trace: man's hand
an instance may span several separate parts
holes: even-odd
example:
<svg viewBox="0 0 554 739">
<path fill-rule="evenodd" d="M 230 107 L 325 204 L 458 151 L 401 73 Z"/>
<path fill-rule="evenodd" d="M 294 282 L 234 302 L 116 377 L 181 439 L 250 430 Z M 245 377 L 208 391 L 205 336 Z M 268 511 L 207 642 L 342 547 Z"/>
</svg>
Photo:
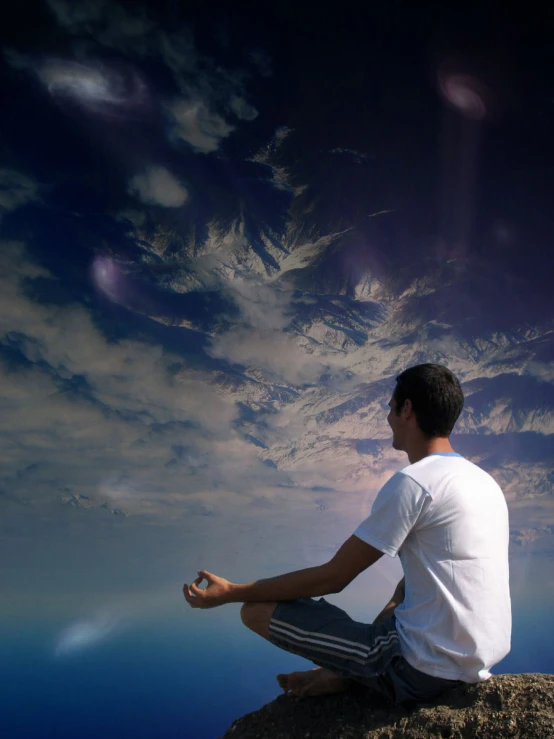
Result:
<svg viewBox="0 0 554 739">
<path fill-rule="evenodd" d="M 229 597 L 233 589 L 233 585 L 230 581 L 212 574 L 204 570 L 200 570 L 199 575 L 190 587 L 186 583 L 183 587 L 183 592 L 186 600 L 192 608 L 212 608 L 223 605 L 230 602 Z M 205 578 L 208 582 L 206 589 L 200 589 L 198 586 Z"/>
<path fill-rule="evenodd" d="M 376 625 L 383 622 L 392 616 L 396 607 L 402 603 L 405 597 L 405 577 L 403 577 L 396 589 L 391 600 L 374 620 L 373 625 Z"/>
</svg>

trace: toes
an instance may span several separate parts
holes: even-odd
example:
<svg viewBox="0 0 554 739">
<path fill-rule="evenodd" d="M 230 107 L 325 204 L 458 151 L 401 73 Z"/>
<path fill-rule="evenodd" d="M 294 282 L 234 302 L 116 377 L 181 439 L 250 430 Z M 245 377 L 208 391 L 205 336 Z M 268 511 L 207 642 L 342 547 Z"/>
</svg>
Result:
<svg viewBox="0 0 554 739">
<path fill-rule="evenodd" d="M 287 674 L 278 674 L 276 678 L 285 695 L 290 698 L 299 699 L 305 695 L 308 685 L 313 681 L 313 676 L 302 672 L 294 672 Z"/>
</svg>

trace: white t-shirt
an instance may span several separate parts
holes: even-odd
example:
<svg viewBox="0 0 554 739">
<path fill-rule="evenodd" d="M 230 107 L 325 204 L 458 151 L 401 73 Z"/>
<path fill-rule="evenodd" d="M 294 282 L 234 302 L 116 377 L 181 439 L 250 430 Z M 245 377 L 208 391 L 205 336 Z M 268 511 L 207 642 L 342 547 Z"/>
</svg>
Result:
<svg viewBox="0 0 554 739">
<path fill-rule="evenodd" d="M 405 600 L 394 610 L 402 655 L 414 668 L 433 676 L 473 683 L 489 679 L 489 669 L 509 654 L 511 643 L 511 609 L 508 554 L 509 538 L 508 510 L 502 490 L 489 474 L 457 453 L 432 453 L 396 473 L 379 491 L 370 514 L 354 532 L 357 537 L 390 556 L 399 555 L 405 575 Z"/>
</svg>

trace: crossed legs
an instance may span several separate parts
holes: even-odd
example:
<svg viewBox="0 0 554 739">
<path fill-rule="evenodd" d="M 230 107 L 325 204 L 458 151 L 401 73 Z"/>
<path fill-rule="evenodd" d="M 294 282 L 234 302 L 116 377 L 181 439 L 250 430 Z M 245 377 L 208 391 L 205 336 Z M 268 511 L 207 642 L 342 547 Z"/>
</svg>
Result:
<svg viewBox="0 0 554 739">
<path fill-rule="evenodd" d="M 326 668 L 317 667 L 310 670 L 277 675 L 277 680 L 285 695 L 299 700 L 311 696 L 333 693 L 347 692 L 354 681 L 347 678 L 342 678 Z M 244 602 L 240 612 L 242 622 L 250 629 L 269 641 L 269 624 L 278 602 Z"/>
</svg>

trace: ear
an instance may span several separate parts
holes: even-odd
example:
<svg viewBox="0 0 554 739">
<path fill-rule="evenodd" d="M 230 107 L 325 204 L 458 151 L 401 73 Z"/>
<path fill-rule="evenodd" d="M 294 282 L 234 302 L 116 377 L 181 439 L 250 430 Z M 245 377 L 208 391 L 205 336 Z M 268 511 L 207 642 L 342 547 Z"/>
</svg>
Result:
<svg viewBox="0 0 554 739">
<path fill-rule="evenodd" d="M 409 416 L 413 414 L 413 411 L 412 402 L 410 399 L 406 399 L 402 410 Z"/>
</svg>

